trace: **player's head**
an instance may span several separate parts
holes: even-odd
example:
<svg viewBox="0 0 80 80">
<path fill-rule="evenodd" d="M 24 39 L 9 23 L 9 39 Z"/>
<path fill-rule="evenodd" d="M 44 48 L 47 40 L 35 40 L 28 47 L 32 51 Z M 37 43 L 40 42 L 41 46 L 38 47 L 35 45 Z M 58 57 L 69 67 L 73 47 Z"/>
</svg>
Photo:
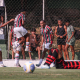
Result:
<svg viewBox="0 0 80 80">
<path fill-rule="evenodd" d="M 35 28 L 31 28 L 31 33 L 32 35 L 36 33 L 36 29 Z"/>
<path fill-rule="evenodd" d="M 45 27 L 46 23 L 46 21 L 45 20 L 41 20 L 40 22 L 40 26 L 43 27 Z"/>
<path fill-rule="evenodd" d="M 22 14 L 26 14 L 26 12 L 25 8 L 22 8 L 21 11 Z"/>
<path fill-rule="evenodd" d="M 58 20 L 58 25 L 60 25 L 61 27 L 62 23 L 62 19 L 60 17 Z"/>
<path fill-rule="evenodd" d="M 68 26 L 69 26 L 70 22 L 71 21 L 67 19 L 66 21 L 65 19 L 65 25 Z"/>
</svg>

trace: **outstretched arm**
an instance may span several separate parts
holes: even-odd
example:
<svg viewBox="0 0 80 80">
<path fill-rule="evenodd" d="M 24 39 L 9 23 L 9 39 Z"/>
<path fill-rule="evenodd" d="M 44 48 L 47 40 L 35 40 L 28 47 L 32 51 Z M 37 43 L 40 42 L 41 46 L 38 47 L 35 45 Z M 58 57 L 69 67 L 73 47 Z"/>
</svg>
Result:
<svg viewBox="0 0 80 80">
<path fill-rule="evenodd" d="M 0 26 L 0 28 L 5 26 L 11 22 L 15 20 L 13 19 L 11 19 L 11 20 L 7 22 Z"/>
</svg>

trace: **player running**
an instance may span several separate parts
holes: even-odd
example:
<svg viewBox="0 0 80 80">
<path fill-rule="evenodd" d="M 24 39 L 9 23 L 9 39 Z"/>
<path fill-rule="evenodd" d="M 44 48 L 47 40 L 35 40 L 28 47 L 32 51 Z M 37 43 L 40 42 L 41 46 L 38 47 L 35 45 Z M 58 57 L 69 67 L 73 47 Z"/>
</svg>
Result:
<svg viewBox="0 0 80 80">
<path fill-rule="evenodd" d="M 40 22 L 41 30 L 42 39 L 41 43 L 41 47 L 43 47 L 43 43 L 45 46 L 43 52 L 42 57 L 39 62 L 40 63 L 35 65 L 38 67 L 41 65 L 41 64 L 44 58 L 46 53 L 52 46 L 53 40 L 53 36 L 52 29 L 47 25 L 46 24 L 45 20 L 41 20 Z"/>
<path fill-rule="evenodd" d="M 59 53 L 61 52 L 57 49 L 52 48 L 50 51 L 49 55 L 48 55 L 44 64 L 41 68 L 45 69 L 49 69 L 50 68 L 50 64 L 54 61 L 56 63 L 55 67 L 56 65 L 56 69 L 80 69 L 80 61 L 67 61 L 65 62 L 63 57 L 62 54 L 63 53 Z"/>
</svg>

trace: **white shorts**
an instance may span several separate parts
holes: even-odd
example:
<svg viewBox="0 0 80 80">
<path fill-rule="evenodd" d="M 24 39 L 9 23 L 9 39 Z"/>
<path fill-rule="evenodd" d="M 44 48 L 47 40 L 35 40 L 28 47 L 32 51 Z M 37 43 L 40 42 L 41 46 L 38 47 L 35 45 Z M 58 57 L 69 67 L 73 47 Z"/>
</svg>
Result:
<svg viewBox="0 0 80 80">
<path fill-rule="evenodd" d="M 43 51 L 44 49 L 44 48 L 49 49 L 51 49 L 51 47 L 49 47 L 51 43 L 45 43 L 47 44 L 43 43 Z"/>
<path fill-rule="evenodd" d="M 28 33 L 26 29 L 22 26 L 20 27 L 15 27 L 14 30 L 15 37 L 19 38 L 23 37 L 26 33 Z"/>
<path fill-rule="evenodd" d="M 22 51 L 21 50 L 22 45 L 20 44 L 16 49 L 16 46 L 18 42 L 19 41 L 14 41 L 16 42 L 12 42 L 12 44 L 13 46 L 12 45 L 14 52 L 18 51 Z"/>
</svg>

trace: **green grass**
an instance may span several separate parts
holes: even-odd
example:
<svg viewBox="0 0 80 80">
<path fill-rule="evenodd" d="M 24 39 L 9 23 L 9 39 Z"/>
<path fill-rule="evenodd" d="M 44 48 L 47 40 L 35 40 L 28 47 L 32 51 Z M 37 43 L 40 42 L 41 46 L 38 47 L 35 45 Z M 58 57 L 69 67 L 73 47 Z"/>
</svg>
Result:
<svg viewBox="0 0 80 80">
<path fill-rule="evenodd" d="M 72 69 L 73 70 L 69 69 L 68 70 L 66 69 L 57 69 L 53 68 L 49 69 L 34 69 L 36 70 L 32 73 L 26 73 L 24 72 L 22 67 L 20 68 L 15 68 L 17 67 L 13 68 L 5 67 L 4 68 L 0 68 L 0 80 L 80 80 L 80 70 Z"/>
</svg>

